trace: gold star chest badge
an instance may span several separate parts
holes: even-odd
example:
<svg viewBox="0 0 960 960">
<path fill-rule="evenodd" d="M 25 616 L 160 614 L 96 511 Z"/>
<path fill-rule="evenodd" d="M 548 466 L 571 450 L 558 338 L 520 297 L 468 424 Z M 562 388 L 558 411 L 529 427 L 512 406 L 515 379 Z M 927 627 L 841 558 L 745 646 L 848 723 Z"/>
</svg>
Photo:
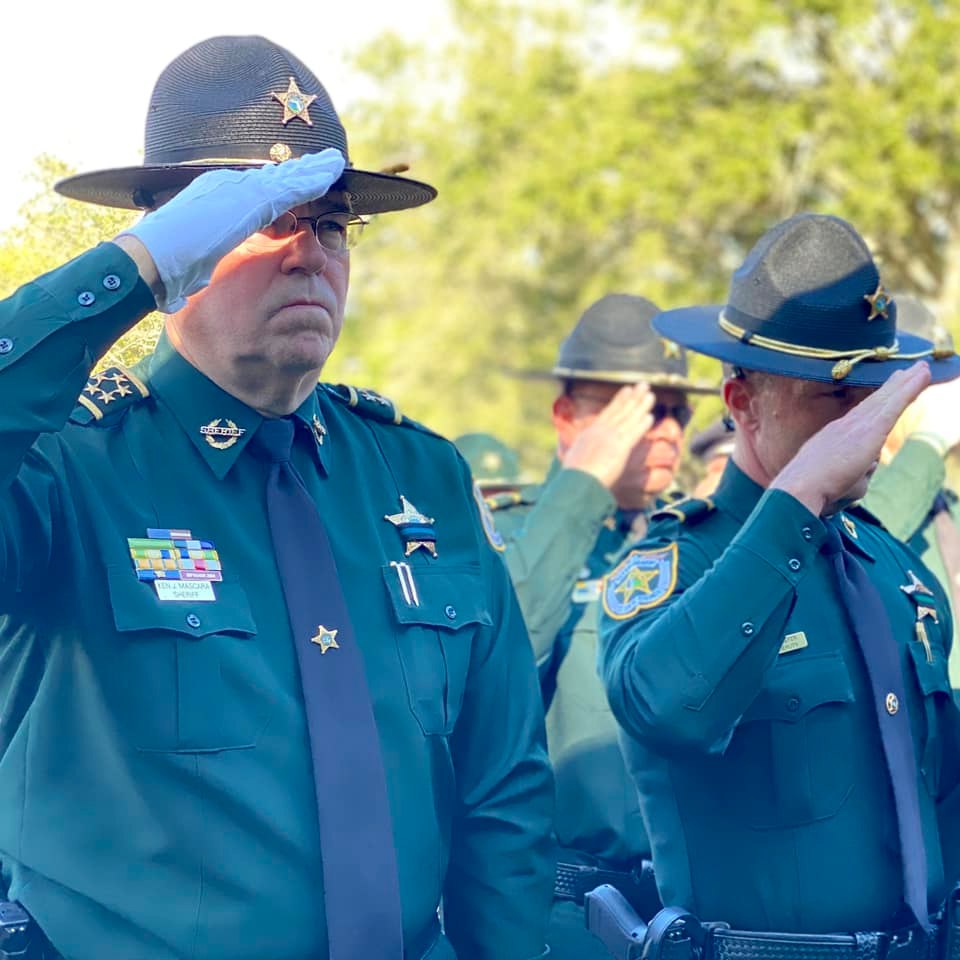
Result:
<svg viewBox="0 0 960 960">
<path fill-rule="evenodd" d="M 321 654 L 325 654 L 329 649 L 339 649 L 339 645 L 336 639 L 338 631 L 338 629 L 330 630 L 319 624 L 317 635 L 311 637 L 311 642 L 319 646 Z"/>
<path fill-rule="evenodd" d="M 313 122 L 309 114 L 309 107 L 317 99 L 317 95 L 304 94 L 299 88 L 294 78 L 290 76 L 287 90 L 281 93 L 271 92 L 273 98 L 283 105 L 282 125 L 286 125 L 291 119 L 298 118 L 304 121 L 307 125 L 312 126 Z"/>
</svg>

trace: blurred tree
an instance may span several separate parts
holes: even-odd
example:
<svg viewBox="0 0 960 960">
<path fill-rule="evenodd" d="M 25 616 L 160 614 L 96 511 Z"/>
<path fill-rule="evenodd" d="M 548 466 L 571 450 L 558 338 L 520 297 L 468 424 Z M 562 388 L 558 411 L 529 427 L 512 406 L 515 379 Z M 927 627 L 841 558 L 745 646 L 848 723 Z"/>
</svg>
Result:
<svg viewBox="0 0 960 960">
<path fill-rule="evenodd" d="M 401 162 L 440 188 L 439 201 L 420 209 L 376 218 L 353 258 L 354 277 L 345 332 L 324 376 L 384 390 L 406 411 L 449 435 L 486 429 L 522 449 L 526 468 L 542 469 L 551 455 L 550 383 L 504 375 L 506 370 L 550 369 L 561 341 L 588 303 L 613 290 L 643 294 L 665 307 L 724 300 L 730 273 L 763 230 L 799 209 L 835 213 L 849 219 L 866 235 L 881 261 L 886 288 L 917 293 L 952 327 L 960 320 L 960 7 L 958 0 L 526 0 L 450 0 L 456 28 L 445 53 L 437 58 L 389 33 L 357 54 L 356 65 L 372 82 L 377 95 L 344 111 L 355 164 L 374 169 Z M 0 294 L 118 231 L 131 215 L 57 199 L 48 186 L 69 171 L 54 159 L 41 158 L 37 179 L 47 189 L 25 208 L 21 222 L 0 239 Z M 152 345 L 160 319 L 154 315 L 117 345 L 110 358 L 129 362 Z M 693 370 L 703 378 L 719 378 L 717 364 L 696 357 Z M 698 406 L 695 428 L 717 415 L 719 399 Z"/>
<path fill-rule="evenodd" d="M 504 368 L 550 367 L 560 341 L 586 305 L 611 290 L 644 294 L 664 306 L 723 301 L 731 271 L 765 228 L 800 209 L 834 213 L 850 219 L 868 237 L 881 262 L 886 287 L 919 292 L 947 323 L 956 323 L 960 290 L 960 2 L 921 0 L 729 0 L 595 0 L 567 4 L 452 0 L 457 32 L 443 61 L 434 64 L 393 36 L 370 46 L 356 59 L 382 92 L 348 117 L 356 162 L 404 160 L 441 190 L 438 201 L 419 211 L 385 217 L 372 225 L 354 261 L 353 315 L 333 364 L 346 378 L 372 382 L 395 394 L 406 410 L 446 432 L 492 429 L 542 464 L 549 455 L 548 389 L 502 375 Z M 706 401 L 695 419 L 699 426 L 716 414 L 719 402 Z M 717 366 L 700 358 L 696 372 L 717 378 Z"/>
<path fill-rule="evenodd" d="M 45 155 L 37 158 L 35 176 L 38 193 L 23 206 L 16 223 L 0 237 L 0 297 L 7 296 L 19 286 L 56 267 L 102 241 L 114 236 L 134 221 L 135 213 L 76 202 L 59 196 L 52 189 L 54 182 L 76 172 L 57 158 Z M 161 315 L 153 313 L 116 343 L 101 361 L 100 366 L 115 364 L 130 365 L 153 348 L 162 324 Z"/>
</svg>

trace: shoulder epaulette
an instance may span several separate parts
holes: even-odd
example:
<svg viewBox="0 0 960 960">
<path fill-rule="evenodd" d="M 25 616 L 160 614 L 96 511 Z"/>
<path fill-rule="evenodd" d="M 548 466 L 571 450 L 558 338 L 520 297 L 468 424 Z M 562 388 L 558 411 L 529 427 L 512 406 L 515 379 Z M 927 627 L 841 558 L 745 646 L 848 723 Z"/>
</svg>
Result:
<svg viewBox="0 0 960 960">
<path fill-rule="evenodd" d="M 518 488 L 503 490 L 488 494 L 481 489 L 481 493 L 484 501 L 489 509 L 493 512 L 526 502 L 522 489 Z"/>
<path fill-rule="evenodd" d="M 114 422 L 134 404 L 149 396 L 149 388 L 137 375 L 127 368 L 118 365 L 108 367 L 92 375 L 78 398 L 77 406 L 70 418 L 72 422 L 83 425 L 104 422 Z"/>
<path fill-rule="evenodd" d="M 674 500 L 656 510 L 651 516 L 651 520 L 673 518 L 681 523 L 692 524 L 699 522 L 711 513 L 716 507 L 710 498 L 699 498 L 687 497 L 680 499 Z"/>
<path fill-rule="evenodd" d="M 326 384 L 328 391 L 336 398 L 361 415 L 389 423 L 400 424 L 404 422 L 404 418 L 392 400 L 375 391 L 368 389 L 361 389 L 348 385 L 336 385 Z"/>
<path fill-rule="evenodd" d="M 450 440 L 429 427 L 409 417 L 402 415 L 394 402 L 381 394 L 369 389 L 360 389 L 349 385 L 320 383 L 317 390 L 324 391 L 358 415 L 381 422 L 409 427 L 436 438 L 440 439 L 449 444 Z"/>
</svg>

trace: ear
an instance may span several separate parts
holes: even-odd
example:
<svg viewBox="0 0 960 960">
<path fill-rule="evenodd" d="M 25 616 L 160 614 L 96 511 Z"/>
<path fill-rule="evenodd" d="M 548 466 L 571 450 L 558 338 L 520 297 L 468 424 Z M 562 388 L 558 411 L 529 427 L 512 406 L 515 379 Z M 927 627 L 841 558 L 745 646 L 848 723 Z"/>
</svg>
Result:
<svg viewBox="0 0 960 960">
<path fill-rule="evenodd" d="M 557 434 L 559 446 L 562 451 L 566 450 L 574 441 L 578 432 L 575 424 L 576 410 L 575 400 L 566 394 L 562 394 L 554 400 L 552 410 L 552 419 Z"/>
<path fill-rule="evenodd" d="M 754 401 L 756 397 L 753 387 L 747 380 L 736 378 L 731 378 L 724 381 L 723 388 L 723 399 L 730 416 L 734 421 L 737 429 L 747 433 L 751 432 L 756 422 Z"/>
</svg>

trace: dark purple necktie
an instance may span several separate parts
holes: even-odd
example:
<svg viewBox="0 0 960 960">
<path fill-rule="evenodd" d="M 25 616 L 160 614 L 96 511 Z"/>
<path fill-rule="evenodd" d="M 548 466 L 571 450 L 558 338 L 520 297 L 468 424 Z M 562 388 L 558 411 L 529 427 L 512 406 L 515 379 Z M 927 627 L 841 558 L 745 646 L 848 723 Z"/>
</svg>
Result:
<svg viewBox="0 0 960 960">
<path fill-rule="evenodd" d="M 901 852 L 904 902 L 922 926 L 929 929 L 927 898 L 927 864 L 919 805 L 917 767 L 899 648 L 893 635 L 881 596 L 859 561 L 845 546 L 838 530 L 828 522 L 824 553 L 832 559 L 841 596 L 867 668 L 881 740 L 894 797 Z"/>
<path fill-rule="evenodd" d="M 290 419 L 266 419 L 256 432 L 250 449 L 271 464 L 267 487 L 269 524 L 298 657 L 311 749 L 319 820 L 329 960 L 402 960 L 403 948 L 399 886 L 392 825 L 381 750 L 361 654 L 356 641 L 328 537 L 316 507 L 290 458 L 296 428 Z"/>
</svg>

